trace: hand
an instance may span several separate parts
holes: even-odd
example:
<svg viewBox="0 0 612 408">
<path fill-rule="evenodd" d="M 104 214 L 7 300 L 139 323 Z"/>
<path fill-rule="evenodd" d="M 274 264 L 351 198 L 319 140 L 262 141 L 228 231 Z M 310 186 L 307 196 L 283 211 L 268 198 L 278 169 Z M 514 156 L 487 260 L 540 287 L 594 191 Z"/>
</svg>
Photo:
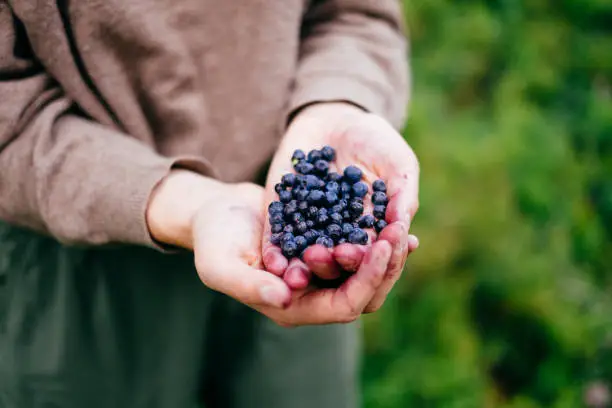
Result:
<svg viewBox="0 0 612 408">
<path fill-rule="evenodd" d="M 418 248 L 418 240 L 408 233 L 411 222 L 418 209 L 418 188 L 419 168 L 416 156 L 398 132 L 385 120 L 375 115 L 367 113 L 351 105 L 340 103 L 327 103 L 314 105 L 304 110 L 294 119 L 283 140 L 271 165 L 266 188 L 266 203 L 275 199 L 274 184 L 278 182 L 283 174 L 293 171 L 289 158 L 295 149 L 309 150 L 327 145 L 334 147 L 337 153 L 336 165 L 340 170 L 353 163 L 363 170 L 365 181 L 370 184 L 381 177 L 387 184 L 389 201 L 386 218 L 390 225 L 380 233 L 378 240 L 390 242 L 392 249 L 391 259 L 382 284 L 364 311 L 370 312 L 378 309 L 400 276 L 408 254 Z M 304 255 L 304 261 L 292 260 L 290 265 L 277 247 L 269 243 L 270 227 L 266 221 L 263 244 L 266 269 L 283 278 L 293 289 L 302 289 L 308 285 L 311 272 L 324 279 L 338 278 L 341 269 L 352 271 L 358 269 L 368 248 L 347 244 L 339 245 L 331 251 L 320 246 L 310 247 Z"/>
<path fill-rule="evenodd" d="M 194 250 L 197 271 L 204 284 L 237 300 L 264 314 L 279 324 L 285 326 L 338 323 L 352 321 L 358 317 L 380 287 L 391 256 L 391 246 L 385 241 L 377 242 L 367 253 L 358 271 L 339 290 L 327 290 L 292 292 L 282 279 L 262 269 L 261 240 L 265 212 L 263 189 L 251 184 L 227 185 L 188 172 L 176 171 L 164 180 L 152 196 L 147 213 L 149 227 L 154 238 L 161 242 Z"/>
</svg>

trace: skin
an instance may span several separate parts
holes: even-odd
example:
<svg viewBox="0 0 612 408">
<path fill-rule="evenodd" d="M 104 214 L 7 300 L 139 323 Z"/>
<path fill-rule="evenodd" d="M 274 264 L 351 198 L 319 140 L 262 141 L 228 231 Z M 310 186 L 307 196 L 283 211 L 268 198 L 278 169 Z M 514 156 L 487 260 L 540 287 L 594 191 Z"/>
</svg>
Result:
<svg viewBox="0 0 612 408">
<path fill-rule="evenodd" d="M 185 170 L 174 170 L 154 189 L 146 213 L 147 221 L 152 237 L 161 243 L 193 250 L 197 272 L 204 284 L 253 308 L 283 326 L 294 326 L 351 322 L 361 315 L 378 309 L 399 277 L 407 255 L 419 245 L 416 238 L 408 235 L 410 221 L 417 209 L 418 166 L 412 152 L 398 135 L 381 119 L 345 104 L 326 104 L 306 109 L 294 119 L 273 161 L 268 186 L 265 190 L 251 183 L 229 184 L 210 179 Z M 322 247 L 311 247 L 305 257 L 306 263 L 294 260 L 290 264 L 268 241 L 270 232 L 267 221 L 267 205 L 272 200 L 273 185 L 287 169 L 285 164 L 297 145 L 304 150 L 322 143 L 336 147 L 341 154 L 338 159 L 339 164 L 355 163 L 366 171 L 368 183 L 379 177 L 389 180 L 388 187 L 391 200 L 388 207 L 387 219 L 391 222 L 374 243 L 366 247 L 345 244 L 331 251 Z M 343 285 L 336 289 L 314 289 L 308 285 L 313 272 L 322 277 L 335 277 L 339 267 L 356 271 Z M 366 137 L 376 133 L 381 139 Z M 347 126 L 354 121 L 358 126 Z"/>
</svg>

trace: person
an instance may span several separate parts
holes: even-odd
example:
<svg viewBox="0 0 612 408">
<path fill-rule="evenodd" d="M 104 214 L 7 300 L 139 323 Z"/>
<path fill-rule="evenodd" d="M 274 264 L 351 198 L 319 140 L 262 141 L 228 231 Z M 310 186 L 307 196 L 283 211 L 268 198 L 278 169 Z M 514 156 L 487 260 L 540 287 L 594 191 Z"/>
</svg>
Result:
<svg viewBox="0 0 612 408">
<path fill-rule="evenodd" d="M 359 316 L 379 309 L 401 273 L 406 257 L 419 243 L 408 231 L 418 207 L 418 160 L 398 132 L 406 119 L 410 85 L 407 38 L 400 2 L 393 0 L 234 1 L 192 0 L 105 0 L 41 1 L 0 0 L 0 220 L 0 407 L 187 407 L 353 407 L 359 405 Z M 386 179 L 390 200 L 387 217 L 390 224 L 371 246 L 331 250 L 315 246 L 303 260 L 289 262 L 267 241 L 266 210 L 280 175 L 287 170 L 292 150 L 318 148 L 326 143 L 338 151 L 338 167 L 357 163 L 368 176 Z M 326 280 L 351 267 L 356 273 L 338 289 L 313 289 L 308 283 L 313 273 Z"/>
</svg>

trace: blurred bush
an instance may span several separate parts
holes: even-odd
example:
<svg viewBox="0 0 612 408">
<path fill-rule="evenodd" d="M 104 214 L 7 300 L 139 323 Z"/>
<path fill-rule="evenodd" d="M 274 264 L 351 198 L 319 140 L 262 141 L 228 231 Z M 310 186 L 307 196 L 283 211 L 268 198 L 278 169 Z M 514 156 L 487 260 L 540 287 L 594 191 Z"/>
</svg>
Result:
<svg viewBox="0 0 612 408">
<path fill-rule="evenodd" d="M 371 408 L 420 407 L 502 407 L 507 408 L 607 406 L 612 383 L 612 0 L 500 0 L 494 1 L 406 0 L 404 5 L 410 33 L 414 90 L 405 137 L 419 155 L 421 166 L 421 208 L 412 228 L 421 240 L 421 248 L 411 257 L 405 275 L 380 313 L 365 318 L 364 405 Z"/>
</svg>

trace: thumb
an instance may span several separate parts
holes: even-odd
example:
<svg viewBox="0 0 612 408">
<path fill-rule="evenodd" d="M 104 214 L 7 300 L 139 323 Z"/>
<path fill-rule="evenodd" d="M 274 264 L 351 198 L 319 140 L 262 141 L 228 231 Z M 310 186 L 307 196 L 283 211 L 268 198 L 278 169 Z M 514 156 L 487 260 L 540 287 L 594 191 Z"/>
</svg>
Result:
<svg viewBox="0 0 612 408">
<path fill-rule="evenodd" d="M 249 306 L 266 306 L 278 308 L 284 308 L 288 306 L 291 300 L 291 293 L 289 288 L 282 279 L 268 272 L 250 266 L 239 261 L 229 261 L 225 259 L 216 259 L 208 257 L 203 262 L 196 259 L 196 267 L 201 280 L 204 284 L 212 289 L 225 294 Z"/>
</svg>

